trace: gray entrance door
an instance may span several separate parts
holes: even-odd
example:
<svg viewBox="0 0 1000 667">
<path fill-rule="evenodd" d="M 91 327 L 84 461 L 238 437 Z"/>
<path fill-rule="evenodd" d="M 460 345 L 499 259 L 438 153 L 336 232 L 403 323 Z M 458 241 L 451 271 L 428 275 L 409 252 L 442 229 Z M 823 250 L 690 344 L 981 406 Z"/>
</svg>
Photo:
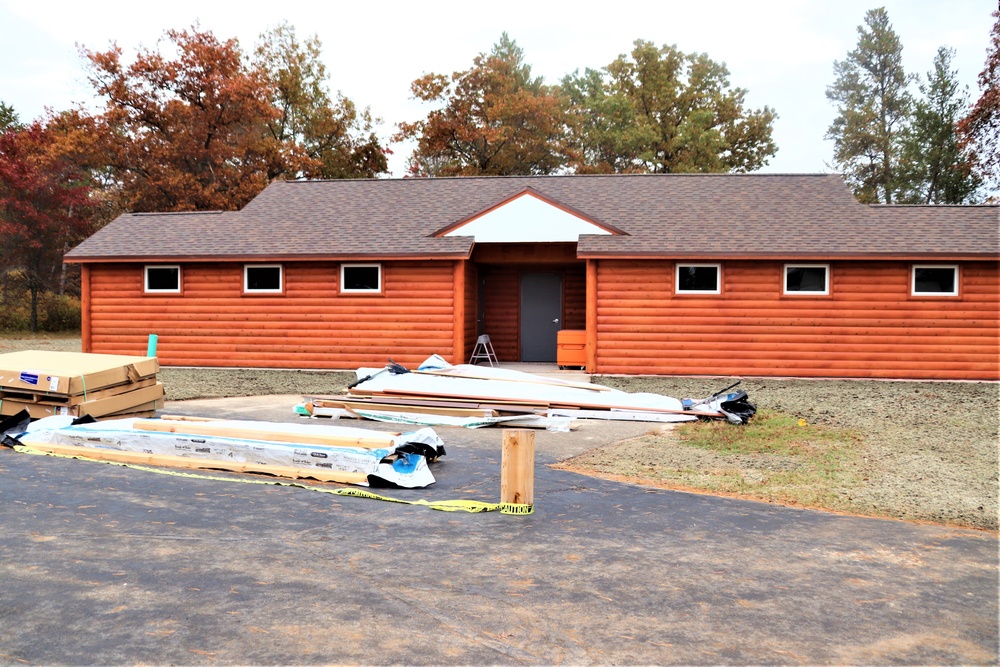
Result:
<svg viewBox="0 0 1000 667">
<path fill-rule="evenodd" d="M 521 354 L 520 359 L 525 362 L 555 362 L 557 358 L 557 332 L 561 329 L 562 305 L 562 277 L 558 274 L 529 274 L 521 275 L 520 322 Z"/>
</svg>

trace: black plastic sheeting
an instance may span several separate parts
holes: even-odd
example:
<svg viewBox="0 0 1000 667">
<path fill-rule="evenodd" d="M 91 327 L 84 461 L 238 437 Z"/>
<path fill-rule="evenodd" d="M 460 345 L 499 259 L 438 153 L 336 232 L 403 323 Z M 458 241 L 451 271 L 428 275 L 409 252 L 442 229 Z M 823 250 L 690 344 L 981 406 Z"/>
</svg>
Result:
<svg viewBox="0 0 1000 667">
<path fill-rule="evenodd" d="M 747 424 L 756 413 L 757 409 L 755 405 L 749 401 L 747 393 L 742 389 L 727 396 L 726 400 L 720 403 L 720 410 L 728 416 L 731 415 L 739 419 L 741 424 Z"/>
</svg>

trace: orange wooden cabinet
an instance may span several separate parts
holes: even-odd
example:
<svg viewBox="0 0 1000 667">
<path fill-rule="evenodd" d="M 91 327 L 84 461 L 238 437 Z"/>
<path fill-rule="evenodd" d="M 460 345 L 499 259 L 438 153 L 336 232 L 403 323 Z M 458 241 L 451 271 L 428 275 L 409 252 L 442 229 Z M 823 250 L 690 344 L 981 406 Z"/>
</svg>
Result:
<svg viewBox="0 0 1000 667">
<path fill-rule="evenodd" d="M 567 367 L 584 367 L 586 364 L 586 330 L 560 330 L 557 334 L 557 364 L 560 368 Z"/>
</svg>

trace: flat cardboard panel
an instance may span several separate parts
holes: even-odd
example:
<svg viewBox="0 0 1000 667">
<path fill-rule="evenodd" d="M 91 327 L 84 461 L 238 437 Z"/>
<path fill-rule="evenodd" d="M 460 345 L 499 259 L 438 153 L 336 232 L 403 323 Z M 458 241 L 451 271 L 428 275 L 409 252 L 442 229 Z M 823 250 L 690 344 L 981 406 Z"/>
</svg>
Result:
<svg viewBox="0 0 1000 667">
<path fill-rule="evenodd" d="M 107 388 L 76 395 L 52 394 L 45 392 L 35 392 L 0 388 L 0 400 L 17 400 L 35 403 L 41 403 L 59 406 L 70 405 L 77 405 L 84 402 L 112 396 L 155 385 L 157 380 L 154 376 L 136 382 L 112 386 Z"/>
<path fill-rule="evenodd" d="M 164 391 L 162 383 L 156 383 L 155 385 L 74 405 L 56 405 L 20 399 L 0 399 L 0 416 L 10 416 L 24 409 L 35 419 L 56 415 L 67 415 L 77 417 L 89 414 L 95 418 L 121 412 L 130 411 L 136 408 L 146 408 L 150 403 L 163 399 Z"/>
<path fill-rule="evenodd" d="M 0 354 L 0 387 L 52 394 L 78 395 L 116 385 L 132 382 L 155 375 L 159 369 L 156 357 L 142 357 L 49 351 L 31 351 Z"/>
</svg>

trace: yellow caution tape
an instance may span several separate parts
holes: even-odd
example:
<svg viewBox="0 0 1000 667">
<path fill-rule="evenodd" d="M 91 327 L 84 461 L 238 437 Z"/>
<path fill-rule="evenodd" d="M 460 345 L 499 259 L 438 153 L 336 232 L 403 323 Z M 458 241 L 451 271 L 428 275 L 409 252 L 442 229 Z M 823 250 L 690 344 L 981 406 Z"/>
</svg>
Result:
<svg viewBox="0 0 1000 667">
<path fill-rule="evenodd" d="M 384 496 L 359 488 L 321 488 L 298 482 L 282 480 L 265 480 L 205 475 L 119 462 L 94 459 L 81 455 L 72 455 L 58 454 L 35 449 L 22 445 L 14 445 L 13 450 L 23 453 L 76 459 L 93 462 L 110 464 L 153 473 L 197 479 L 264 485 L 274 485 L 298 488 L 335 495 L 370 499 L 402 504 L 425 506 L 438 511 L 477 513 L 498 511 L 502 514 L 528 515 L 533 513 L 533 505 L 510 503 L 490 503 L 468 500 L 441 500 L 437 501 L 417 500 L 405 500 Z"/>
</svg>

